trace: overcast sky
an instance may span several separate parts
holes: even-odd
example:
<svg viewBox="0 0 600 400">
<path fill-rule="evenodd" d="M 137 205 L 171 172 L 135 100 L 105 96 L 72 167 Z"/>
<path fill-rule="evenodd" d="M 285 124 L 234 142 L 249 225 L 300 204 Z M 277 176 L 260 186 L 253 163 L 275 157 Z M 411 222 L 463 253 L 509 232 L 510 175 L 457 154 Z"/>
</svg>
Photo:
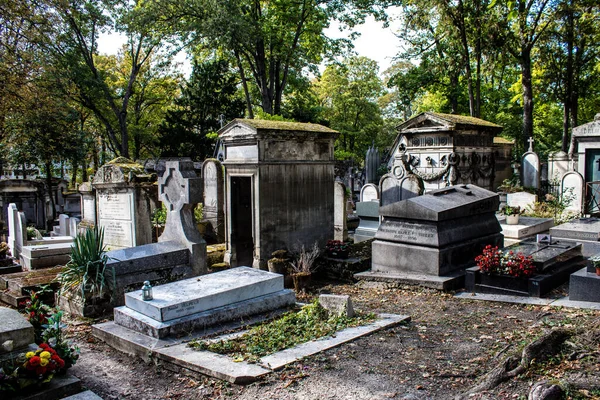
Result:
<svg viewBox="0 0 600 400">
<path fill-rule="evenodd" d="M 378 62 L 380 69 L 380 75 L 391 65 L 392 59 L 399 51 L 400 41 L 393 33 L 399 29 L 399 24 L 397 20 L 393 19 L 388 28 L 383 28 L 383 24 L 375 21 L 370 16 L 365 23 L 357 28 L 356 30 L 361 33 L 360 37 L 354 41 L 355 50 L 359 55 L 367 57 Z M 125 37 L 115 34 L 101 36 L 98 42 L 99 52 L 105 54 L 116 54 L 117 52 L 125 42 Z M 325 34 L 332 38 L 347 37 L 349 32 L 340 32 L 337 24 L 333 24 L 330 28 L 326 30 Z M 175 60 L 182 63 L 187 76 L 191 72 L 189 60 L 188 62 L 184 53 L 180 53 Z M 394 10 L 388 13 L 394 17 Z"/>
</svg>

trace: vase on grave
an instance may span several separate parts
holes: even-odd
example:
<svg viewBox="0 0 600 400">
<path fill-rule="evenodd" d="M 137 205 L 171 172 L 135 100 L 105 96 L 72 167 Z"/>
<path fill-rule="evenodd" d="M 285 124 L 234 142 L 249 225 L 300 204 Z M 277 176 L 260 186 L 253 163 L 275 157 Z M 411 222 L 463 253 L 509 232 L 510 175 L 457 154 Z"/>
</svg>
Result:
<svg viewBox="0 0 600 400">
<path fill-rule="evenodd" d="M 518 215 L 507 215 L 506 218 L 506 224 L 509 225 L 517 225 L 519 222 L 520 215 L 516 214 Z"/>
<path fill-rule="evenodd" d="M 297 293 L 301 292 L 305 292 L 309 285 L 311 281 L 312 275 L 310 272 L 298 272 L 300 273 L 296 273 L 292 274 L 292 278 L 294 287 L 294 289 Z"/>
</svg>

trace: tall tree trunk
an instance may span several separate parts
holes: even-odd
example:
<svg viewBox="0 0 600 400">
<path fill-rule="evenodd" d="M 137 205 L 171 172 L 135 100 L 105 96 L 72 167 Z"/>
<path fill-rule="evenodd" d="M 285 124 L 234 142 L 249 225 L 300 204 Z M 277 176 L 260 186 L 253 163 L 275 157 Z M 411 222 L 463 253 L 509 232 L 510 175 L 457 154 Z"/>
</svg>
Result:
<svg viewBox="0 0 600 400">
<path fill-rule="evenodd" d="M 252 105 L 248 87 L 248 85 L 244 70 L 239 53 L 237 49 L 235 49 L 234 52 L 236 58 L 237 64 L 241 79 L 245 97 L 247 109 L 248 119 L 254 119 Z"/>
<path fill-rule="evenodd" d="M 84 158 L 81 165 L 82 169 L 82 182 L 87 182 L 88 180 L 88 174 L 87 169 L 89 164 L 87 162 L 85 158 Z"/>
<path fill-rule="evenodd" d="M 458 114 L 458 90 L 457 90 L 459 83 L 459 79 L 458 74 L 454 73 L 455 72 L 450 72 L 450 88 L 451 86 L 450 94 L 451 114 Z"/>
<path fill-rule="evenodd" d="M 529 147 L 528 139 L 533 137 L 533 118 L 534 104 L 532 82 L 531 59 L 531 52 L 529 48 L 522 48 L 521 53 L 521 58 L 520 63 L 522 76 L 523 120 L 523 130 L 522 128 L 524 150 Z"/>
<path fill-rule="evenodd" d="M 570 127 L 570 115 L 572 107 L 573 94 L 574 70 L 573 66 L 574 62 L 573 52 L 574 48 L 574 26 L 573 1 L 569 1 L 569 8 L 567 11 L 567 57 L 566 74 L 564 96 L 563 131 L 561 147 L 561 150 L 567 152 L 570 141 L 569 139 Z"/>
</svg>

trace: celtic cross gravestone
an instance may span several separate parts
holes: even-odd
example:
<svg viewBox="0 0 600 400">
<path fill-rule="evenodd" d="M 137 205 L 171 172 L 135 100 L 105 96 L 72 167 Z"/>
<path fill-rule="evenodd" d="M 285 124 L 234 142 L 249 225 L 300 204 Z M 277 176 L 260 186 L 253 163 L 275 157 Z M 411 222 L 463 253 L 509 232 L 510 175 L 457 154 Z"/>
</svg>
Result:
<svg viewBox="0 0 600 400">
<path fill-rule="evenodd" d="M 189 161 L 167 161 L 166 170 L 159 180 L 159 198 L 165 205 L 167 209 L 167 217 L 163 234 L 158 238 L 159 242 L 170 241 L 175 241 L 185 244 L 190 252 L 190 265 L 196 273 L 204 273 L 206 268 L 206 243 L 197 229 L 193 217 L 193 209 L 196 203 L 202 202 L 202 178 L 197 176 L 195 172 L 193 162 Z"/>
</svg>

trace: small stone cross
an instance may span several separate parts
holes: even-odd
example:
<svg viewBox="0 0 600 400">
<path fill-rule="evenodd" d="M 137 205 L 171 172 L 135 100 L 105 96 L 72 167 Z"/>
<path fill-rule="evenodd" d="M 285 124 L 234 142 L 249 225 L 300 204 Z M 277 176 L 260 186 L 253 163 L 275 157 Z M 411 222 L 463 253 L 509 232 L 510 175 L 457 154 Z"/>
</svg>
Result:
<svg viewBox="0 0 600 400">
<path fill-rule="evenodd" d="M 534 139 L 535 138 L 531 137 L 527 140 L 529 143 L 529 147 L 528 152 L 533 152 L 533 145 Z"/>
</svg>

